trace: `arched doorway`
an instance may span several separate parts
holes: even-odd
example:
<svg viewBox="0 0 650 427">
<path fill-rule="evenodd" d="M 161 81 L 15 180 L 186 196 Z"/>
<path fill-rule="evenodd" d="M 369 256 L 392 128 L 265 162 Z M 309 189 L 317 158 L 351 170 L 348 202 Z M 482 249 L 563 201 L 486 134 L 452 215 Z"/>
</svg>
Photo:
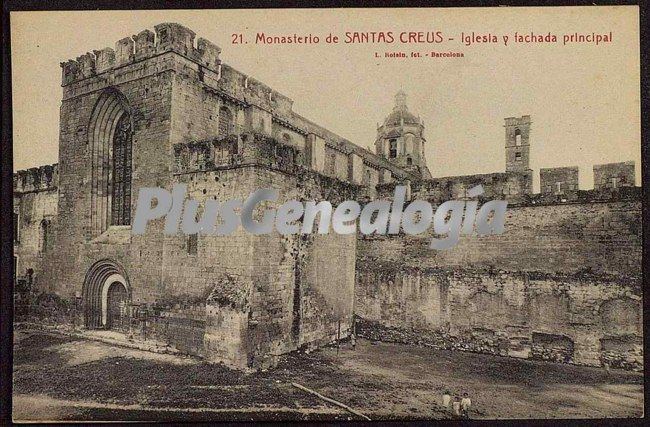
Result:
<svg viewBox="0 0 650 427">
<path fill-rule="evenodd" d="M 106 307 L 106 320 L 104 326 L 108 329 L 123 329 L 128 328 L 128 322 L 126 310 L 126 305 L 128 301 L 128 292 L 124 284 L 118 280 L 104 285 L 107 290 Z"/>
<path fill-rule="evenodd" d="M 101 329 L 120 328 L 125 325 L 128 320 L 127 305 L 131 298 L 131 289 L 124 269 L 117 262 L 110 260 L 102 260 L 97 262 L 89 269 L 84 282 L 82 299 L 84 308 L 84 319 L 86 327 L 90 329 Z"/>
</svg>

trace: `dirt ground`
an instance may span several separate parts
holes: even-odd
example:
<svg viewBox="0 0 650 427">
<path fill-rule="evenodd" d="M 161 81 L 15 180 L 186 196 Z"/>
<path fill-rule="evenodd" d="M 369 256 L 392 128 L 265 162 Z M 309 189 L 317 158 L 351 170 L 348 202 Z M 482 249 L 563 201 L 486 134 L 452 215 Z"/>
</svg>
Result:
<svg viewBox="0 0 650 427">
<path fill-rule="evenodd" d="M 293 387 L 293 381 L 345 404 L 373 419 L 432 419 L 451 418 L 451 413 L 441 405 L 441 394 L 446 388 L 454 394 L 469 393 L 473 403 L 470 418 L 590 418 L 643 416 L 643 375 L 637 373 L 555 364 L 360 340 L 354 350 L 348 345 L 343 345 L 337 355 L 337 348 L 326 348 L 310 354 L 296 353 L 284 357 L 277 368 L 263 372 L 246 374 L 189 357 L 157 354 L 41 332 L 16 331 L 14 341 L 14 389 L 13 402 L 14 420 L 163 420 L 167 421 L 268 420 L 358 420 L 358 416 Z"/>
</svg>

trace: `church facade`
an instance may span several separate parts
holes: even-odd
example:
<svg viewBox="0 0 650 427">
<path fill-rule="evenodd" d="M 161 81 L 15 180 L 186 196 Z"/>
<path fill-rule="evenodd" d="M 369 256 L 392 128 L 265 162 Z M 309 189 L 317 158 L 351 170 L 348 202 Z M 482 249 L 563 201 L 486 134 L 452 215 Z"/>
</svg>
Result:
<svg viewBox="0 0 650 427">
<path fill-rule="evenodd" d="M 572 340 L 570 357 L 565 361 L 600 365 L 604 350 L 592 342 L 613 336 L 615 357 L 638 357 L 637 291 L 633 290 L 640 277 L 640 229 L 630 231 L 630 247 L 610 247 L 594 236 L 598 257 L 610 250 L 621 252 L 617 263 L 596 267 L 597 274 L 616 275 L 627 262 L 634 272 L 599 294 L 597 304 L 619 298 L 630 316 L 617 318 L 615 331 L 602 332 L 601 320 L 590 320 L 587 326 L 553 325 L 541 318 L 540 325 L 526 325 L 524 312 L 542 303 L 529 296 L 530 275 L 540 270 L 537 257 L 518 262 L 498 256 L 488 261 L 470 242 L 447 254 L 432 254 L 424 248 L 426 270 L 403 260 L 412 255 L 413 241 L 403 235 L 376 238 L 334 234 L 301 236 L 253 235 L 239 229 L 229 236 L 164 235 L 162 219 L 151 221 L 144 236 L 131 235 L 131 223 L 140 187 L 172 188 L 175 183 L 187 184 L 189 199 L 242 200 L 261 187 L 280 190 L 279 205 L 288 200 L 327 200 L 333 203 L 390 196 L 395 185 L 408 185 L 410 197 L 424 198 L 437 204 L 449 199 L 466 197 L 466 190 L 480 183 L 486 188 L 485 199 L 505 198 L 521 212 L 535 205 L 615 203 L 632 206 L 632 213 L 623 222 L 633 221 L 640 206 L 633 176 L 627 187 L 589 195 L 574 188 L 560 194 L 533 194 L 530 161 L 530 116 L 506 119 L 505 172 L 461 177 L 433 178 L 425 157 L 424 122 L 407 107 L 406 94 L 398 92 L 394 108 L 378 128 L 374 154 L 293 112 L 292 100 L 220 61 L 220 48 L 179 24 L 165 23 L 118 41 L 114 49 L 104 48 L 61 64 L 63 94 L 60 119 L 59 164 L 20 172 L 14 176 L 15 234 L 15 268 L 19 277 L 29 273 L 38 289 L 76 304 L 75 320 L 87 328 L 132 331 L 135 318 L 151 323 L 152 334 L 182 351 L 241 368 L 272 367 L 279 355 L 300 348 L 318 346 L 352 334 L 355 316 L 369 322 L 366 334 L 385 334 L 385 327 L 473 337 L 467 331 L 484 330 L 532 338 L 534 333 L 546 335 L 537 344 L 563 355 L 568 351 L 556 335 Z M 521 327 L 516 333 L 490 316 L 466 323 L 467 313 L 453 314 L 462 306 L 475 306 L 456 295 L 449 278 L 434 283 L 432 277 L 457 266 L 459 259 L 478 271 L 472 277 L 490 277 L 485 265 L 512 271 L 522 298 L 535 300 L 521 303 L 511 322 Z M 579 269 L 551 256 L 544 270 L 560 272 Z M 491 309 L 502 305 L 492 299 L 505 289 L 497 286 L 479 299 Z M 534 295 L 557 292 L 558 278 L 548 278 L 548 288 Z M 436 314 L 417 315 L 425 310 L 417 304 L 431 304 Z M 395 307 L 394 292 L 399 281 L 402 303 Z M 541 258 L 553 245 L 530 249 Z M 507 237 L 493 242 L 498 248 L 514 244 Z M 582 348 L 583 331 L 594 337 Z M 615 217 L 624 211 L 607 205 Z M 579 212 L 579 216 L 601 215 L 597 212 Z"/>
</svg>

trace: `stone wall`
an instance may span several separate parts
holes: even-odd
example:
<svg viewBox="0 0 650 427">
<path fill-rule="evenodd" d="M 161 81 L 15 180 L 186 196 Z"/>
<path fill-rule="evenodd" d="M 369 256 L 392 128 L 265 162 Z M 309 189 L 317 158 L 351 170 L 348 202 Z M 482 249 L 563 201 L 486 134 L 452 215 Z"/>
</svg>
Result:
<svg viewBox="0 0 650 427">
<path fill-rule="evenodd" d="M 540 168 L 540 185 L 541 193 L 546 194 L 560 194 L 577 191 L 579 188 L 579 169 L 576 165 L 572 167 L 546 168 Z"/>
<path fill-rule="evenodd" d="M 604 203 L 516 206 L 508 209 L 505 234 L 494 236 L 463 236 L 457 247 L 443 251 L 428 249 L 429 239 L 423 236 L 363 237 L 358 241 L 356 300 L 355 314 L 365 321 L 361 334 L 374 338 L 433 345 L 440 347 L 591 365 L 605 364 L 639 370 L 642 365 L 641 250 L 641 203 L 637 200 Z"/>
<path fill-rule="evenodd" d="M 390 261 L 406 265 L 419 265 L 423 267 L 455 267 L 492 268 L 510 271 L 538 271 L 546 273 L 592 271 L 598 273 L 629 277 L 639 280 L 641 273 L 642 238 L 641 231 L 641 204 L 639 200 L 628 200 L 605 203 L 572 203 L 528 206 L 523 205 L 508 207 L 504 233 L 500 235 L 461 235 L 458 243 L 455 247 L 442 251 L 430 250 L 429 245 L 433 236 L 431 228 L 426 234 L 414 236 L 407 235 L 385 236 L 363 236 L 359 242 L 359 260 L 375 260 Z"/>
<path fill-rule="evenodd" d="M 91 118 L 98 100 L 108 88 L 119 91 L 124 97 L 130 111 L 133 131 L 132 175 L 132 194 L 136 195 L 140 187 L 170 187 L 172 175 L 170 157 L 170 137 L 172 78 L 175 61 L 173 53 L 164 53 L 147 61 L 135 62 L 110 71 L 109 78 L 90 77 L 65 84 L 60 116 L 58 213 L 53 245 L 56 249 L 44 261 L 48 267 L 38 285 L 69 299 L 80 295 L 86 273 L 95 262 L 104 259 L 114 260 L 128 272 L 134 302 L 154 301 L 159 293 L 163 250 L 161 232 L 146 236 L 132 236 L 129 227 L 110 227 L 98 236 L 91 227 L 93 186 L 96 172 L 93 168 L 93 156 Z M 135 210 L 135 203 L 131 203 L 132 216 Z M 154 223 L 152 229 L 160 224 Z"/>
<path fill-rule="evenodd" d="M 188 254 L 188 236 L 181 235 L 165 237 L 165 262 L 163 272 L 163 292 L 185 298 L 209 292 L 207 300 L 205 345 L 207 358 L 240 367 L 261 367 L 274 365 L 276 356 L 299 347 L 318 345 L 336 338 L 340 321 L 342 337 L 348 335 L 351 324 L 356 246 L 356 237 L 334 235 L 318 236 L 281 235 L 274 231 L 271 235 L 254 235 L 240 229 L 228 236 L 198 236 L 197 254 Z M 288 171 L 301 165 L 270 162 L 279 168 L 274 169 L 263 163 L 273 159 L 262 148 L 268 139 L 249 136 L 249 145 L 255 139 L 256 150 L 246 145 L 237 164 L 217 166 L 212 170 L 177 174 L 177 181 L 188 185 L 188 198 L 196 200 L 202 205 L 208 197 L 217 200 L 244 200 L 259 188 L 273 188 L 280 191 L 280 200 L 264 207 L 277 207 L 287 200 L 329 200 L 336 204 L 336 199 L 326 196 L 326 192 L 335 192 L 341 197 L 354 197 L 355 188 L 341 181 L 332 180 L 304 169 L 300 175 Z M 330 257 L 335 253 L 340 262 L 330 263 Z"/>
<path fill-rule="evenodd" d="M 466 199 L 468 190 L 478 185 L 483 187 L 484 193 L 480 196 L 480 200 L 506 199 L 511 203 L 522 203 L 532 192 L 532 170 L 522 172 L 502 172 L 461 176 L 444 177 L 414 182 L 410 183 L 412 199 L 418 199 L 427 200 L 436 205 L 448 200 L 457 199 Z M 382 195 L 392 195 L 396 182 L 380 186 Z"/>
<path fill-rule="evenodd" d="M 365 321 L 357 329 L 361 335 L 374 339 L 431 345 L 437 347 L 510 356 L 599 366 L 605 361 L 612 366 L 640 369 L 642 365 L 642 309 L 640 288 L 607 277 L 587 275 L 569 276 L 508 272 L 501 270 L 398 269 L 388 264 L 359 266 L 357 278 L 355 314 Z M 612 305 L 620 309 L 614 313 Z"/>
<path fill-rule="evenodd" d="M 631 187 L 635 187 L 635 164 L 632 160 L 627 162 L 613 163 L 597 165 L 593 165 L 594 183 L 594 188 L 597 189 L 610 188 Z"/>
<path fill-rule="evenodd" d="M 199 37 L 195 46 L 193 31 L 177 24 L 165 23 L 118 41 L 114 49 L 106 48 L 62 63 L 62 96 L 58 166 L 16 173 L 14 202 L 20 223 L 20 241 L 14 246 L 20 272 L 33 267 L 36 287 L 66 301 L 80 301 L 90 268 L 105 261 L 125 276 L 130 303 L 145 310 L 163 307 L 154 326 L 155 334 L 181 350 L 238 367 L 273 366 L 277 355 L 303 346 L 312 347 L 349 334 L 354 310 L 367 321 L 366 335 L 412 337 L 454 348 L 590 364 L 604 363 L 629 368 L 638 367 L 640 278 L 641 236 L 639 189 L 634 187 L 573 192 L 570 197 L 532 194 L 532 173 L 528 168 L 528 115 L 508 123 L 524 126 L 524 158 L 507 172 L 418 180 L 418 175 L 403 169 L 293 112 L 292 100 L 251 77 L 219 61 L 220 48 Z M 188 199 L 242 200 L 259 188 L 278 188 L 282 200 L 329 200 L 334 205 L 343 200 L 391 196 L 396 183 L 408 184 L 411 199 L 427 199 L 435 205 L 450 199 L 467 199 L 467 190 L 479 184 L 486 190 L 478 201 L 506 198 L 510 203 L 505 234 L 498 236 L 465 236 L 454 249 L 435 252 L 428 248 L 431 236 L 340 236 L 335 234 L 302 236 L 254 235 L 240 229 L 228 236 L 163 236 L 163 220 L 150 221 L 145 235 L 133 236 L 129 225 L 100 224 L 108 206 L 109 182 L 97 181 L 107 163 L 112 122 L 101 128 L 95 124 L 115 112 L 100 110 L 102 100 L 115 95 L 113 106 L 129 115 L 132 132 L 131 218 L 135 212 L 138 190 L 143 187 L 171 188 L 174 183 L 188 184 Z M 629 165 L 593 169 L 599 186 L 621 171 L 629 182 Z M 40 251 L 38 224 L 51 217 L 51 250 Z M 233 117 L 224 128 L 223 117 Z"/>
<path fill-rule="evenodd" d="M 54 164 L 20 171 L 14 174 L 13 191 L 13 203 L 14 219 L 18 221 L 14 226 L 14 255 L 16 263 L 15 276 L 24 278 L 31 269 L 35 281 L 40 276 L 43 267 L 42 260 L 45 253 L 55 249 L 52 244 L 53 232 L 57 215 L 58 165 Z"/>
<path fill-rule="evenodd" d="M 97 181 L 110 140 L 98 148 L 97 141 L 111 137 L 109 122 L 105 129 L 94 126 L 115 111 L 97 112 L 103 99 L 117 94 L 114 105 L 129 114 L 132 132 L 131 218 L 136 210 L 138 190 L 143 187 L 171 188 L 177 181 L 188 184 L 188 197 L 203 201 L 208 197 L 241 200 L 260 187 L 279 188 L 283 199 L 334 200 L 333 193 L 351 198 L 363 189 L 347 184 L 347 180 L 361 181 L 355 155 L 396 175 L 408 176 L 383 160 L 292 112 L 292 101 L 253 78 L 220 63 L 219 48 L 200 38 L 195 47 L 193 31 L 176 24 L 159 24 L 153 33 L 147 30 L 117 42 L 115 49 L 105 48 L 61 64 L 63 93 L 60 122 L 58 215 L 53 241 L 54 250 L 41 263 L 48 266 L 35 285 L 70 301 L 82 298 L 90 268 L 105 261 L 124 275 L 130 302 L 139 307 L 167 307 L 168 300 L 187 301 L 204 306 L 204 320 L 184 310 L 174 312 L 167 310 L 165 339 L 191 352 L 240 367 L 258 367 L 273 364 L 275 355 L 306 345 L 314 345 L 348 333 L 351 324 L 356 240 L 353 236 L 318 236 L 306 241 L 278 235 L 258 236 L 239 230 L 229 236 L 163 236 L 163 220 L 151 221 L 144 236 L 132 236 L 130 227 L 101 224 L 101 210 L 107 209 L 110 182 Z M 335 174 L 326 177 L 322 155 L 326 146 L 340 153 Z M 336 251 L 340 263 L 322 263 L 319 258 Z M 225 108 L 233 116 L 225 130 L 219 123 Z M 308 135 L 323 142 L 318 153 L 306 142 Z M 203 329 L 204 339 L 184 343 L 184 336 L 194 336 Z"/>
</svg>

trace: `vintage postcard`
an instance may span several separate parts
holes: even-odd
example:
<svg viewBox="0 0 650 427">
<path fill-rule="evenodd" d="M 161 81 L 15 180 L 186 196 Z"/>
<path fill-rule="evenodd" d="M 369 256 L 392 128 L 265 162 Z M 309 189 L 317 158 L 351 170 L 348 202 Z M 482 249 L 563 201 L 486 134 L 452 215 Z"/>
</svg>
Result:
<svg viewBox="0 0 650 427">
<path fill-rule="evenodd" d="M 561 7 L 90 11 L 15 11 L 10 15 L 13 135 L 13 421 L 245 421 L 641 418 L 643 414 L 642 230 L 639 9 L 635 6 Z"/>
</svg>

